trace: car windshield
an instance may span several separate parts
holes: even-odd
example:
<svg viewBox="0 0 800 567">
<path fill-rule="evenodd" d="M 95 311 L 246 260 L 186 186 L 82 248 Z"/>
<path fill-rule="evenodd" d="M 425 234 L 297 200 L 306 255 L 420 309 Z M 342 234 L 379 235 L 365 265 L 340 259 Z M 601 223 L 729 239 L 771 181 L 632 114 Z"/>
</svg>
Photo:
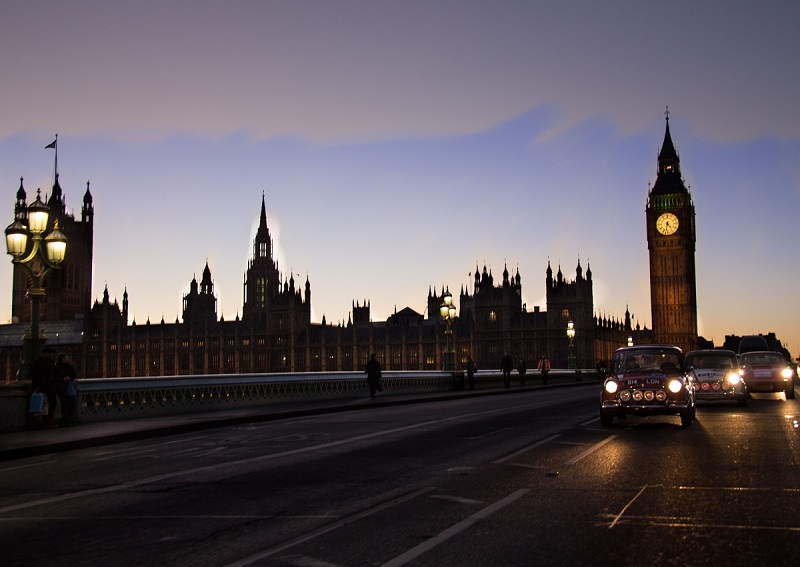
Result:
<svg viewBox="0 0 800 567">
<path fill-rule="evenodd" d="M 786 362 L 783 356 L 778 353 L 769 353 L 762 352 L 758 353 L 747 353 L 740 356 L 740 363 L 745 366 L 761 366 L 778 367 L 785 366 Z"/>
<path fill-rule="evenodd" d="M 612 363 L 612 370 L 615 372 L 636 371 L 640 370 L 651 371 L 661 371 L 678 370 L 682 369 L 682 357 L 679 351 L 662 348 L 655 348 L 651 349 L 636 349 L 626 350 L 615 353 Z"/>
<path fill-rule="evenodd" d="M 731 369 L 737 367 L 737 362 L 735 356 L 722 353 L 705 353 L 703 354 L 688 354 L 686 360 L 686 364 L 696 368 L 711 369 Z"/>
</svg>

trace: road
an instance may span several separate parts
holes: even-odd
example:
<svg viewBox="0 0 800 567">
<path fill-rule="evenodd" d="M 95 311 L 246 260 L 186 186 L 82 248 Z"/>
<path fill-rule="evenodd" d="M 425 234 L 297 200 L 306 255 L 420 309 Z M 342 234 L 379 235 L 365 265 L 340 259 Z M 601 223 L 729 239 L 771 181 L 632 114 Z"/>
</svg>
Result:
<svg viewBox="0 0 800 567">
<path fill-rule="evenodd" d="M 326 566 L 475 565 L 800 565 L 800 444 L 800 406 L 780 395 L 762 394 L 743 407 L 700 404 L 695 425 L 681 429 L 679 417 L 628 418 L 603 429 L 598 420 L 598 384 L 559 389 L 520 392 L 462 400 L 388 407 L 239 426 L 74 451 L 0 463 L 0 536 L 3 566 L 58 565 Z"/>
</svg>

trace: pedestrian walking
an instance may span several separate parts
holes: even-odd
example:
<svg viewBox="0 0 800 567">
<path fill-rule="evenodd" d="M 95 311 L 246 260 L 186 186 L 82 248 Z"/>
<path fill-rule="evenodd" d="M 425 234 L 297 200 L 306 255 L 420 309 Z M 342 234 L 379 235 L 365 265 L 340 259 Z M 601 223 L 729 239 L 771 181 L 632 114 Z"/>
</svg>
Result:
<svg viewBox="0 0 800 567">
<path fill-rule="evenodd" d="M 467 356 L 467 362 L 466 367 L 468 382 L 468 387 L 471 391 L 475 389 L 475 374 L 477 371 L 477 366 L 471 356 Z"/>
<path fill-rule="evenodd" d="M 369 388 L 371 399 L 374 399 L 376 391 L 382 391 L 382 387 L 380 382 L 381 378 L 381 369 L 380 364 L 377 360 L 374 352 L 366 366 L 365 371 Z"/>
<path fill-rule="evenodd" d="M 541 373 L 543 385 L 546 385 L 548 380 L 548 374 L 551 368 L 550 362 L 544 354 L 542 354 L 537 366 Z"/>
<path fill-rule="evenodd" d="M 527 369 L 524 359 L 521 358 L 518 365 L 517 369 L 519 374 L 520 380 L 520 386 L 523 387 L 525 386 L 525 381 Z"/>
<path fill-rule="evenodd" d="M 62 419 L 62 424 L 68 426 L 74 425 L 76 421 L 76 406 L 77 392 L 75 387 L 76 371 L 71 362 L 69 355 L 65 353 L 59 353 L 54 370 L 54 387 L 61 405 Z"/>
<path fill-rule="evenodd" d="M 511 372 L 513 368 L 513 360 L 511 356 L 506 352 L 503 357 L 501 361 L 501 370 L 503 374 L 503 384 L 506 389 L 510 387 L 510 378 Z"/>
</svg>

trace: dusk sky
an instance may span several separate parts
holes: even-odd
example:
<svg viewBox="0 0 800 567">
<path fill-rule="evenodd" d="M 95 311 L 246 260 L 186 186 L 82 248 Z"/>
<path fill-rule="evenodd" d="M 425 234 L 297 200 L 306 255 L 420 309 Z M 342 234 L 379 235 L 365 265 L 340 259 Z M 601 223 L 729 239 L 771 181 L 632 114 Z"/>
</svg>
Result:
<svg viewBox="0 0 800 567">
<path fill-rule="evenodd" d="M 651 327 L 645 206 L 669 107 L 671 132 L 696 209 L 699 332 L 719 346 L 728 334 L 776 333 L 795 357 L 800 355 L 798 214 L 800 210 L 800 2 L 498 1 L 25 1 L 0 0 L 0 104 L 0 205 L 10 225 L 20 176 L 31 201 L 39 188 L 50 194 L 54 152 L 45 148 L 58 132 L 58 166 L 68 210 L 79 216 L 86 182 L 90 180 L 95 209 L 93 299 L 100 299 L 107 284 L 112 300 L 129 291 L 131 321 L 175 322 L 191 281 L 209 263 L 218 301 L 218 314 L 228 320 L 242 314 L 243 278 L 251 254 L 263 192 L 280 271 L 312 286 L 312 322 L 347 323 L 353 301 L 369 301 L 376 322 L 407 306 L 423 314 L 429 288 L 472 289 L 471 272 L 486 265 L 500 281 L 504 266 L 521 275 L 524 303 L 544 309 L 547 262 L 573 280 L 578 260 L 593 271 L 595 313 L 621 319 L 628 306 L 638 324 Z M 11 318 L 11 262 L 0 263 L 0 322 Z"/>
</svg>

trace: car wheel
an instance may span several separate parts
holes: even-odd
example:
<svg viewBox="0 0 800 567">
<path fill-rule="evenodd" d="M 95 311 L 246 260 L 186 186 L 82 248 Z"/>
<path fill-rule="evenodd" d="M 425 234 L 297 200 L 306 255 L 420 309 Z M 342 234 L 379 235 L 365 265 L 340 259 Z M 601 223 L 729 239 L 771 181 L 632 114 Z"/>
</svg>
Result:
<svg viewBox="0 0 800 567">
<path fill-rule="evenodd" d="M 681 423 L 682 427 L 687 427 L 691 426 L 694 420 L 695 412 L 693 407 L 685 410 L 680 413 Z"/>
<path fill-rule="evenodd" d="M 790 383 L 785 393 L 786 395 L 786 399 L 795 399 L 795 392 L 793 383 Z"/>
<path fill-rule="evenodd" d="M 609 427 L 613 425 L 613 414 L 606 412 L 601 411 L 600 416 L 601 424 L 605 427 Z"/>
</svg>

